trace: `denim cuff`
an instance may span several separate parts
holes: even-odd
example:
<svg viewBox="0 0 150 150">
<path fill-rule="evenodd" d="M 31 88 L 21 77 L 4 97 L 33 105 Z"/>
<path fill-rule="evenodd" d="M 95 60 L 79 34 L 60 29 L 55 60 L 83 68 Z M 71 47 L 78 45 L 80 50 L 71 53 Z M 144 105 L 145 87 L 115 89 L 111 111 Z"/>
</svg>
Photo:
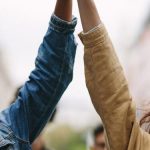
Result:
<svg viewBox="0 0 150 150">
<path fill-rule="evenodd" d="M 67 22 L 67 21 L 61 19 L 54 14 L 51 16 L 50 24 L 50 28 L 57 32 L 64 33 L 73 33 L 75 30 L 75 28 L 77 24 L 77 18 L 75 17 L 73 17 L 71 22 Z"/>
</svg>

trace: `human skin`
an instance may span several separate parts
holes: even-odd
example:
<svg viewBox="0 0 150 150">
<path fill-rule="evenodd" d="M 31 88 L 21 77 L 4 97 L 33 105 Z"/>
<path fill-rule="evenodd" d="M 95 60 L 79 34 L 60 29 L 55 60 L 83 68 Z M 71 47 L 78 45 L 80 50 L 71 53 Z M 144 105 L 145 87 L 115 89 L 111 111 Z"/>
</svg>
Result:
<svg viewBox="0 0 150 150">
<path fill-rule="evenodd" d="M 57 1 L 54 13 L 55 13 L 55 15 L 63 20 L 70 22 L 71 22 L 72 18 L 72 0 L 57 0 Z"/>
<path fill-rule="evenodd" d="M 101 23 L 100 17 L 94 2 L 93 0 L 77 0 L 78 2 L 79 9 L 81 18 L 81 20 L 84 32 L 86 32 L 92 29 L 97 26 Z"/>
</svg>

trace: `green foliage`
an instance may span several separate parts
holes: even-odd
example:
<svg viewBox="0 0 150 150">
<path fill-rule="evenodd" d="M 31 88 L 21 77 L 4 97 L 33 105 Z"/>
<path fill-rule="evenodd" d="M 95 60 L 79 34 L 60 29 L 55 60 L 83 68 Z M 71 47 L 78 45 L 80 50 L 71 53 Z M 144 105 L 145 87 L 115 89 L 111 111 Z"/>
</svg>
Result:
<svg viewBox="0 0 150 150">
<path fill-rule="evenodd" d="M 49 148 L 53 148 L 55 150 L 85 150 L 86 148 L 85 140 L 83 135 L 85 134 L 81 132 L 77 132 L 69 127 L 65 126 L 61 126 L 56 128 L 51 131 L 47 132 L 45 137 L 47 142 L 46 143 L 47 147 Z"/>
</svg>

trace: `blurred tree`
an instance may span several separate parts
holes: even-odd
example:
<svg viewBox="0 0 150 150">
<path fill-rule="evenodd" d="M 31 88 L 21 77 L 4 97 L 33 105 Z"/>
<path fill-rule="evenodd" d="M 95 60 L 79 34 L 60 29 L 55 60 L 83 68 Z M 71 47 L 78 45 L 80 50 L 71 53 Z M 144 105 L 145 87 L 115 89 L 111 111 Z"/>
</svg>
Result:
<svg viewBox="0 0 150 150">
<path fill-rule="evenodd" d="M 47 131 L 45 136 L 46 142 L 46 144 L 48 148 L 52 148 L 52 150 L 54 149 L 55 150 L 85 150 L 86 148 L 85 140 L 84 136 L 84 132 L 77 132 L 75 131 L 71 128 L 67 126 L 60 126 L 56 128 L 51 131 L 50 129 L 48 132 Z"/>
<path fill-rule="evenodd" d="M 0 51 L 0 105 L 1 103 L 0 108 L 3 106 L 3 103 L 10 99 L 10 95 L 12 94 L 10 89 L 12 86 L 12 84 L 8 75 L 8 72 L 6 68 L 7 68 L 6 64 L 4 62 L 3 57 L 2 53 L 3 55 L 1 48 Z M 8 92 L 9 90 L 9 94 Z"/>
</svg>

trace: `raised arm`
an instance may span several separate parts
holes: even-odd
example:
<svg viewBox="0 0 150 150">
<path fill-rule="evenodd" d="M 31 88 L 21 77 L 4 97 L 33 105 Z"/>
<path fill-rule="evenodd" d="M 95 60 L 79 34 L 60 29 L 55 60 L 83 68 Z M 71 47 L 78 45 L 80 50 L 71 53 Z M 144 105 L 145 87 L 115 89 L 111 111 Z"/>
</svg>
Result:
<svg viewBox="0 0 150 150">
<path fill-rule="evenodd" d="M 128 86 L 123 70 L 119 61 L 117 57 L 113 46 L 106 30 L 103 24 L 100 19 L 95 5 L 93 0 L 87 0 L 83 2 L 83 0 L 78 0 L 79 7 L 84 33 L 80 33 L 80 37 L 85 47 L 85 54 L 84 58 L 85 64 L 85 74 L 87 87 L 89 91 L 92 101 L 96 110 L 102 119 L 105 127 L 106 131 L 108 146 L 108 150 L 144 150 L 142 149 L 137 149 L 141 147 L 136 143 L 140 142 L 141 134 L 143 137 L 143 134 L 139 127 L 137 121 L 136 123 L 135 107 L 132 101 L 129 91 Z"/>
<path fill-rule="evenodd" d="M 78 0 L 78 4 L 80 13 L 81 20 L 84 32 L 87 32 L 97 26 L 101 23 L 100 17 L 98 13 L 97 9 L 93 1 L 94 0 L 86 0 L 86 2 L 83 0 Z"/>
<path fill-rule="evenodd" d="M 62 1 L 63 0 L 58 0 L 56 5 L 55 14 L 51 18 L 48 30 L 39 49 L 35 64 L 35 69 L 31 73 L 29 77 L 29 82 L 28 80 L 20 91 L 19 95 L 15 103 L 9 108 L 3 111 L 0 115 L 0 121 L 11 128 L 17 138 L 18 136 L 22 141 L 26 141 L 32 143 L 39 134 L 49 119 L 62 95 L 72 80 L 73 75 L 73 71 L 74 61 L 76 49 L 76 44 L 74 40 L 73 32 L 77 22 L 75 17 L 72 20 L 72 0 L 68 0 Z"/>
<path fill-rule="evenodd" d="M 70 22 L 72 21 L 72 0 L 57 0 L 56 7 L 55 8 L 55 12 L 54 12 L 56 16 L 57 16 L 63 20 Z"/>
</svg>

